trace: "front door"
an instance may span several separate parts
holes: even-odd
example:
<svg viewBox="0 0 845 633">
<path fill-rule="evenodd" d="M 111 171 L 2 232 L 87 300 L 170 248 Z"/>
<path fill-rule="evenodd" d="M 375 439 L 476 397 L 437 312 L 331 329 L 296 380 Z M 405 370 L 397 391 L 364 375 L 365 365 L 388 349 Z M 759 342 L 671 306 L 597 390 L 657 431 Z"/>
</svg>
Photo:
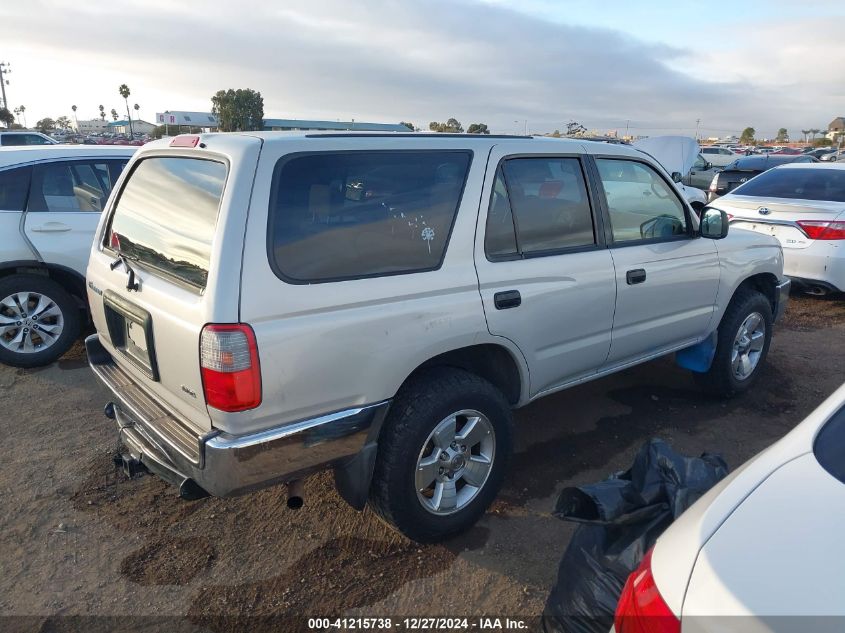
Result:
<svg viewBox="0 0 845 633">
<path fill-rule="evenodd" d="M 615 298 L 615 274 L 612 259 L 605 246 L 595 199 L 587 189 L 585 157 L 577 155 L 521 156 L 515 144 L 508 144 L 508 153 L 495 146 L 489 159 L 477 236 L 475 259 L 484 309 L 490 333 L 512 340 L 523 353 L 529 367 L 531 396 L 565 383 L 595 374 L 606 358 L 609 350 Z"/>
<path fill-rule="evenodd" d="M 619 366 L 701 340 L 716 325 L 711 323 L 719 279 L 719 259 L 714 240 L 699 238 L 692 229 L 691 212 L 668 181 L 645 161 L 624 157 L 596 157 L 599 178 L 603 190 L 611 236 L 610 250 L 616 269 L 617 295 L 611 347 L 606 368 Z"/>
</svg>

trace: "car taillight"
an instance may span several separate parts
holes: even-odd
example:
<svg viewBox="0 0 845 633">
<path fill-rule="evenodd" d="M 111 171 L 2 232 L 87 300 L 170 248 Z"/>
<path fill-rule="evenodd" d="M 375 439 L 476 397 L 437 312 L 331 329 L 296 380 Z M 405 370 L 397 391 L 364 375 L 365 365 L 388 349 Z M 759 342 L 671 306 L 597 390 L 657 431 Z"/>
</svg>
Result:
<svg viewBox="0 0 845 633">
<path fill-rule="evenodd" d="M 646 554 L 638 568 L 628 577 L 617 606 L 614 623 L 616 633 L 680 633 L 680 621 L 666 604 L 658 590 L 652 574 L 651 561 L 652 549 Z"/>
<path fill-rule="evenodd" d="M 840 240 L 845 239 L 845 222 L 815 221 L 807 221 L 801 220 L 796 222 L 812 240 Z"/>
<path fill-rule="evenodd" d="M 256 340 L 252 328 L 245 324 L 209 324 L 202 329 L 200 344 L 200 362 L 204 393 L 207 405 L 223 411 L 236 412 L 251 409 L 261 405 L 261 374 Z"/>
</svg>

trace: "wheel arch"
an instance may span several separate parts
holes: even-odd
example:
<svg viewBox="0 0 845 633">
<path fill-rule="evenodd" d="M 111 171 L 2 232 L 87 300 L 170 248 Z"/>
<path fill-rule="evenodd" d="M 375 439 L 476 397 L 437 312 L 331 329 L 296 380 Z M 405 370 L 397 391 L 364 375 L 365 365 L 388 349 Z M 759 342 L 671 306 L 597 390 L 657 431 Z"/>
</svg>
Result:
<svg viewBox="0 0 845 633">
<path fill-rule="evenodd" d="M 87 310 L 87 294 L 84 276 L 75 270 L 61 265 L 42 262 L 35 260 L 18 260 L 0 263 L 0 278 L 6 277 L 17 274 L 28 274 L 45 276 L 60 284 L 70 295 L 76 299 L 81 309 Z"/>
<path fill-rule="evenodd" d="M 778 279 L 775 274 L 768 272 L 762 272 L 750 276 L 744 279 L 737 287 L 732 294 L 731 301 L 743 290 L 749 289 L 758 291 L 766 297 L 771 305 L 773 314 L 775 313 L 777 307 L 778 295 L 777 285 Z"/>
</svg>

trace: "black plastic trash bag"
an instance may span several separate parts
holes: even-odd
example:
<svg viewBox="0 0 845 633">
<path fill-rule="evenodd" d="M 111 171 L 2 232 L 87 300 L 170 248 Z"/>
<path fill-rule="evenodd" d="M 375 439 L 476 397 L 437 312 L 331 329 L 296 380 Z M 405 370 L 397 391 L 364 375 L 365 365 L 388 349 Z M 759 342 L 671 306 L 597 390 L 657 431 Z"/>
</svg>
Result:
<svg viewBox="0 0 845 633">
<path fill-rule="evenodd" d="M 697 459 L 676 454 L 662 439 L 651 439 L 638 452 L 631 468 L 598 483 L 564 489 L 559 496 L 554 514 L 563 520 L 581 523 L 572 538 L 559 565 L 558 577 L 544 608 L 543 629 L 549 633 L 607 633 L 611 627 L 616 606 L 627 577 L 634 570 L 662 532 L 685 510 L 728 473 L 727 465 L 720 456 L 706 453 Z"/>
</svg>

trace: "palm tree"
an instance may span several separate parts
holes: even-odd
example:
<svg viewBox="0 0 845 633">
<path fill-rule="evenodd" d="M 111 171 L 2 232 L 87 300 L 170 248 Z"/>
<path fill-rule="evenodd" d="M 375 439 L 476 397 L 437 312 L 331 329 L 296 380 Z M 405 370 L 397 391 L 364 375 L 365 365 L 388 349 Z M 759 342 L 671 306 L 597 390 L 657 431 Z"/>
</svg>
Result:
<svg viewBox="0 0 845 633">
<path fill-rule="evenodd" d="M 127 84 L 121 84 L 119 87 L 119 94 L 124 98 L 126 106 L 127 116 L 129 124 L 130 132 L 130 138 L 134 137 L 130 112 L 130 109 L 128 103 L 128 98 L 131 94 Z"/>
<path fill-rule="evenodd" d="M 140 105 L 136 103 L 135 103 L 133 107 L 133 108 L 136 112 L 136 120 L 139 120 L 139 115 Z"/>
<path fill-rule="evenodd" d="M 808 129 L 806 130 L 801 130 L 801 131 L 804 136 L 804 141 L 806 144 L 807 140 L 807 136 L 810 134 L 810 130 Z"/>
<path fill-rule="evenodd" d="M 26 122 L 25 113 L 26 109 L 24 105 L 20 105 L 18 109 L 19 109 L 20 113 L 23 118 L 24 122 L 23 124 L 25 129 L 27 126 Z"/>
<path fill-rule="evenodd" d="M 112 108 L 111 111 L 111 115 L 113 119 L 113 121 L 117 121 L 119 117 L 117 112 L 116 109 Z"/>
<path fill-rule="evenodd" d="M 812 133 L 812 139 L 810 140 L 814 140 L 815 137 L 821 130 L 817 128 L 812 128 L 814 129 L 810 129 L 811 135 Z"/>
<path fill-rule="evenodd" d="M 103 105 L 99 105 L 99 110 L 101 119 L 104 123 L 105 119 L 105 112 L 104 107 Z"/>
<path fill-rule="evenodd" d="M 76 105 L 72 105 L 71 110 L 72 108 L 74 120 L 76 124 L 76 130 L 78 133 L 79 129 L 79 126 L 77 117 L 76 113 L 77 111 L 77 107 Z"/>
</svg>

